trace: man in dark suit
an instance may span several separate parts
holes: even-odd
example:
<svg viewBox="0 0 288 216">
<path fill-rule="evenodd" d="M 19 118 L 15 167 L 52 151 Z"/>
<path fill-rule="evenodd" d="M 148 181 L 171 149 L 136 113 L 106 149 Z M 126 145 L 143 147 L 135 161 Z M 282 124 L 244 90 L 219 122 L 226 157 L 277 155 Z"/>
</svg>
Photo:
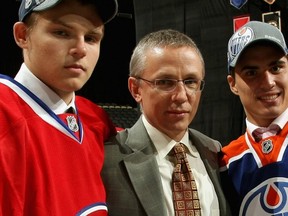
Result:
<svg viewBox="0 0 288 216">
<path fill-rule="evenodd" d="M 195 130 L 188 128 L 197 111 L 202 91 L 204 87 L 204 79 L 205 73 L 203 57 L 193 40 L 186 35 L 174 30 L 168 29 L 150 33 L 139 42 L 132 55 L 130 63 L 130 76 L 128 80 L 128 87 L 132 95 L 141 108 L 142 115 L 132 128 L 121 131 L 118 135 L 105 144 L 105 160 L 102 175 L 107 194 L 108 211 L 110 216 L 138 216 L 142 215 L 159 216 L 178 215 L 176 205 L 173 200 L 177 196 L 172 186 L 172 174 L 175 168 L 176 159 L 172 152 L 176 144 L 183 143 L 190 168 L 196 184 L 197 192 L 193 192 L 193 200 L 186 202 L 187 212 L 181 209 L 184 216 L 192 212 L 196 215 L 229 215 L 230 211 L 220 186 L 217 155 L 221 148 L 220 143 Z M 196 206 L 198 210 L 193 210 L 192 206 Z"/>
</svg>

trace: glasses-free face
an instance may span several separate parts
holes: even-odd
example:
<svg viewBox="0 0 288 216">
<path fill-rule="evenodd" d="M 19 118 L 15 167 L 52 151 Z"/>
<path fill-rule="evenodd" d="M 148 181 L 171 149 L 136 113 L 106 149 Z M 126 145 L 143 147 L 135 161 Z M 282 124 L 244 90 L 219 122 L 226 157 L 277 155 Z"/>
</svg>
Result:
<svg viewBox="0 0 288 216">
<path fill-rule="evenodd" d="M 29 26 L 21 22 L 17 22 L 14 26 L 14 35 L 18 45 L 23 48 L 23 52 L 25 63 L 34 75 L 48 86 L 66 102 L 69 104 L 75 91 L 79 90 L 85 84 L 92 74 L 99 57 L 100 47 L 103 36 L 104 27 L 101 19 L 95 8 L 90 4 L 84 4 L 75 0 L 66 0 L 51 9 L 32 14 L 30 18 L 34 26 Z"/>
<path fill-rule="evenodd" d="M 245 109 L 245 113 L 249 121 L 254 124 L 263 127 L 267 127 L 279 116 L 287 109 L 288 105 L 288 63 L 287 58 L 281 49 L 274 45 L 260 43 L 262 44 L 255 44 L 250 47 L 246 48 L 244 52 L 240 57 L 234 69 L 235 77 L 228 75 L 227 79 L 231 90 L 234 94 L 239 96 L 242 103 Z"/>
<path fill-rule="evenodd" d="M 193 94 L 198 91 L 202 91 L 204 87 L 205 83 L 205 81 L 204 80 L 190 79 L 181 80 L 173 79 L 162 79 L 148 80 L 141 77 L 135 77 L 137 78 L 135 79 L 142 80 L 153 85 L 153 87 L 161 91 L 166 92 L 171 92 L 175 90 L 179 82 L 183 83 L 183 84 L 185 87 L 187 93 L 189 94 Z"/>
</svg>

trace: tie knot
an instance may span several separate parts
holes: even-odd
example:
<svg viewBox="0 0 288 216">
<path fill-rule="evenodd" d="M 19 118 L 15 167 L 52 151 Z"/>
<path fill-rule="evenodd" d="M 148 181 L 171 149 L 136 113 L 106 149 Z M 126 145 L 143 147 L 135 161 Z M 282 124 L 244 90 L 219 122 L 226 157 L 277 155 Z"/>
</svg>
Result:
<svg viewBox="0 0 288 216">
<path fill-rule="evenodd" d="M 180 143 L 176 143 L 174 147 L 173 148 L 174 153 L 178 161 L 179 160 L 180 160 L 184 158 L 185 156 L 185 148 L 184 144 Z"/>
<path fill-rule="evenodd" d="M 75 114 L 75 111 L 73 107 L 69 107 L 65 112 L 66 113 Z"/>
<path fill-rule="evenodd" d="M 281 129 L 277 124 L 274 124 L 270 125 L 270 126 L 266 128 L 267 127 L 260 127 L 256 129 L 252 132 L 253 138 L 254 136 L 255 141 L 257 141 L 257 142 L 267 137 L 276 135 Z"/>
<path fill-rule="evenodd" d="M 180 143 L 176 143 L 173 149 L 175 154 L 180 153 L 185 153 L 185 148 L 184 144 Z"/>
</svg>

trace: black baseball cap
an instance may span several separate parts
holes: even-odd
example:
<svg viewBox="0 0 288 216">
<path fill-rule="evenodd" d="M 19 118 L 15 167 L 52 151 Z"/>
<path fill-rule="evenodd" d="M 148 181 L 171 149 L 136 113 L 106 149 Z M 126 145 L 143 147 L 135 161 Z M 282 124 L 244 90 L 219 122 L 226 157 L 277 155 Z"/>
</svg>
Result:
<svg viewBox="0 0 288 216">
<path fill-rule="evenodd" d="M 51 8 L 58 4 L 62 0 L 22 0 L 19 10 L 19 14 L 18 12 L 20 22 L 21 21 L 23 21 L 25 17 L 33 11 L 43 11 L 47 9 Z M 104 24 L 108 22 L 113 19 L 116 15 L 118 11 L 118 5 L 117 0 L 94 0 L 96 6 L 99 12 L 99 14 Z"/>
</svg>

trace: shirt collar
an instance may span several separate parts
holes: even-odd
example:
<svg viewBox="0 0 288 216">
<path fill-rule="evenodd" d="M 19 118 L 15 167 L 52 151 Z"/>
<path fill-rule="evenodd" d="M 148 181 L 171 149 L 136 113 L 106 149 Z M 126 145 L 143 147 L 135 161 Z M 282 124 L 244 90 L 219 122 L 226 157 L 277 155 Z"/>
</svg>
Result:
<svg viewBox="0 0 288 216">
<path fill-rule="evenodd" d="M 144 115 L 142 115 L 142 120 L 145 127 L 149 136 L 154 144 L 155 147 L 160 158 L 161 159 L 165 158 L 169 153 L 172 149 L 176 143 L 176 141 L 172 139 L 165 134 L 160 131 L 149 123 Z M 195 157 L 199 156 L 195 147 L 191 145 L 190 145 L 188 129 L 187 130 L 180 142 L 184 144 L 187 148 L 189 152 L 188 153 Z"/>
<path fill-rule="evenodd" d="M 288 107 L 284 112 L 273 121 L 270 125 L 274 124 L 278 125 L 282 130 L 283 128 L 287 122 L 288 116 Z M 246 118 L 247 131 L 251 134 L 252 134 L 252 132 L 256 129 L 260 127 L 256 125 L 255 125 L 252 123 Z"/>
<path fill-rule="evenodd" d="M 23 85 L 32 92 L 46 104 L 53 112 L 57 114 L 64 113 L 67 109 L 71 107 L 75 110 L 75 94 L 74 92 L 73 97 L 71 103 L 67 105 L 57 94 L 40 80 L 29 70 L 27 66 L 23 62 L 20 69 L 16 75 L 14 79 Z"/>
</svg>

